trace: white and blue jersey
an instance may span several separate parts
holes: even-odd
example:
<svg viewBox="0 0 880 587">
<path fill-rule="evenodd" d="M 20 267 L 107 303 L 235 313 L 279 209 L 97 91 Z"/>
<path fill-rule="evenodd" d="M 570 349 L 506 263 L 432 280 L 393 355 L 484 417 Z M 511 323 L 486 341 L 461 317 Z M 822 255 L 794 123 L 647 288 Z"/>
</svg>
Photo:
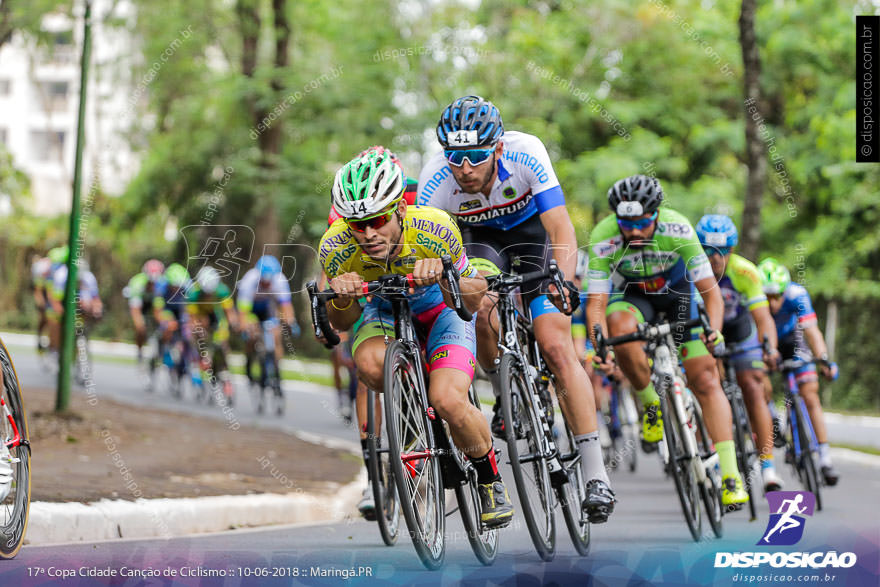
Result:
<svg viewBox="0 0 880 587">
<path fill-rule="evenodd" d="M 92 271 L 79 269 L 77 273 L 79 283 L 79 287 L 78 291 L 81 301 L 86 302 L 99 298 L 99 291 L 97 281 Z M 67 265 L 61 264 L 53 273 L 51 279 L 51 284 L 54 291 L 59 299 L 63 298 L 65 290 L 68 273 Z"/>
<path fill-rule="evenodd" d="M 246 312 L 252 312 L 262 320 L 272 317 L 275 305 L 282 305 L 291 303 L 291 293 L 288 281 L 282 273 L 275 274 L 267 286 L 260 278 L 261 272 L 256 268 L 251 268 L 239 282 L 237 288 L 237 303 L 239 310 Z"/>
<path fill-rule="evenodd" d="M 507 230 L 538 214 L 565 204 L 563 193 L 545 147 L 539 138 L 525 133 L 510 131 L 503 134 L 503 156 L 499 159 L 497 177 L 488 197 L 481 193 L 472 194 L 464 192 L 455 179 L 443 151 L 439 152 L 429 160 L 419 175 L 417 203 L 442 209 L 450 213 L 460 224 L 472 226 Z"/>
<path fill-rule="evenodd" d="M 798 328 L 803 329 L 817 324 L 816 314 L 812 306 L 811 299 L 807 291 L 802 285 L 795 283 L 790 283 L 783 294 L 783 302 L 779 312 L 773 315 L 779 340 L 789 337 Z"/>
</svg>

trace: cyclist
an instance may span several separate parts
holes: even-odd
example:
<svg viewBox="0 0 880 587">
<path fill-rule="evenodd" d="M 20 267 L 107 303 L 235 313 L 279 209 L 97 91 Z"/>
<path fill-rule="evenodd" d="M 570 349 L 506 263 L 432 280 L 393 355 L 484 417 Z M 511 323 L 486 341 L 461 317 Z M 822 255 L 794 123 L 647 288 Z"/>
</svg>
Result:
<svg viewBox="0 0 880 587">
<path fill-rule="evenodd" d="M 129 302 L 129 310 L 135 329 L 135 340 L 137 347 L 137 359 L 139 364 L 143 364 L 143 347 L 148 339 L 147 324 L 148 318 L 152 323 L 153 313 L 152 303 L 156 296 L 157 284 L 162 279 L 165 269 L 164 264 L 156 259 L 150 259 L 143 264 L 142 271 L 132 277 L 123 291 Z M 151 369 L 156 365 L 151 364 Z"/>
<path fill-rule="evenodd" d="M 356 369 L 351 350 L 352 340 L 347 332 L 339 333 L 342 341 L 331 350 L 331 361 L 337 393 L 339 412 L 348 423 L 351 419 L 352 386 L 356 386 L 354 390 L 354 412 L 357 419 L 361 444 L 366 462 L 367 448 L 367 386 L 356 377 Z M 362 493 L 362 498 L 357 507 L 364 518 L 371 521 L 375 520 L 375 507 L 370 480 Z M 417 180 L 405 176 L 403 198 L 409 206 L 415 204 L 417 188 Z M 402 167 L 400 160 L 392 151 L 379 144 L 363 150 L 358 157 L 374 152 L 379 154 L 388 153 L 394 163 Z M 375 414 L 376 420 L 376 430 L 381 430 L 381 405 L 377 394 Z M 333 205 L 331 197 L 331 207 L 328 219 L 328 227 L 341 217 Z M 348 390 L 344 388 L 342 382 L 342 372 L 344 368 L 349 374 Z M 352 330 L 357 330 L 359 324 L 355 323 Z M 345 408 L 345 403 L 349 403 L 349 412 Z M 327 284 L 322 282 L 321 288 Z"/>
<path fill-rule="evenodd" d="M 42 343 L 42 337 L 43 331 L 48 327 L 48 321 L 46 312 L 47 308 L 50 304 L 47 285 L 51 276 L 52 262 L 48 257 L 35 256 L 31 266 L 31 277 L 32 293 L 38 316 L 37 339 L 37 350 L 41 355 L 45 349 Z"/>
<path fill-rule="evenodd" d="M 835 486 L 839 479 L 839 474 L 832 464 L 825 420 L 818 393 L 818 378 L 815 359 L 819 362 L 822 375 L 830 382 L 838 377 L 838 365 L 829 360 L 826 343 L 820 330 L 809 294 L 803 286 L 792 281 L 789 270 L 775 259 L 767 257 L 757 266 L 762 278 L 763 291 L 767 296 L 771 313 L 774 319 L 779 339 L 779 349 L 783 360 L 798 358 L 806 362 L 795 374 L 799 390 L 807 407 L 819 446 L 820 467 L 826 485 Z"/>
<path fill-rule="evenodd" d="M 224 396 L 230 405 L 233 400 L 233 389 L 227 361 L 230 328 L 238 332 L 238 319 L 232 299 L 232 294 L 228 287 L 222 283 L 219 271 L 210 265 L 205 265 L 200 269 L 187 294 L 186 310 L 192 325 L 191 330 L 192 342 L 198 354 L 201 368 L 206 371 L 210 368 L 222 383 Z M 215 349 L 213 356 L 208 352 L 209 342 L 209 334 Z"/>
<path fill-rule="evenodd" d="M 289 325 L 292 336 L 298 336 L 300 330 L 295 320 L 289 284 L 282 270 L 281 263 L 273 255 L 264 255 L 258 261 L 255 267 L 249 270 L 239 282 L 237 290 L 237 307 L 241 321 L 242 331 L 247 333 L 246 350 L 246 373 L 250 382 L 254 381 L 251 372 L 254 356 L 254 343 L 260 332 L 261 324 L 269 321 L 273 323 L 272 332 L 275 342 L 274 349 L 276 360 L 280 362 L 283 355 L 281 324 L 277 319 L 278 312 L 283 323 Z"/>
<path fill-rule="evenodd" d="M 152 306 L 162 344 L 169 344 L 179 336 L 183 344 L 181 355 L 177 360 L 178 375 L 183 375 L 187 363 L 188 343 L 184 330 L 187 324 L 187 317 L 185 309 L 185 292 L 190 283 L 190 276 L 186 269 L 178 263 L 172 263 L 166 269 L 162 280 L 158 282 Z"/>
<path fill-rule="evenodd" d="M 722 342 L 723 301 L 711 268 L 692 227 L 685 217 L 667 207 L 660 208 L 664 193 L 657 179 L 643 175 L 635 175 L 618 181 L 608 190 L 608 201 L 613 214 L 600 221 L 592 231 L 590 249 L 588 318 L 591 324 L 600 324 L 603 332 L 616 336 L 636 331 L 638 323 L 655 321 L 659 312 L 664 312 L 673 323 L 697 317 L 696 290 L 703 299 L 713 330 L 706 342 L 711 348 Z M 722 479 L 722 504 L 727 505 L 744 504 L 748 499 L 737 465 L 732 432 L 731 409 L 721 387 L 715 363 L 706 345 L 694 332 L 676 331 L 674 336 L 689 384 L 702 406 L 708 431 L 714 442 L 720 463 Z M 623 372 L 632 384 L 645 410 L 642 431 L 644 449 L 654 449 L 663 436 L 663 423 L 658 396 L 651 381 L 651 370 L 642 343 L 634 342 L 616 347 L 617 360 Z M 606 372 L 613 367 L 614 356 L 610 353 L 600 365 Z"/>
<path fill-rule="evenodd" d="M 471 460 L 477 471 L 483 523 L 490 527 L 503 527 L 510 523 L 514 511 L 498 468 L 489 427 L 481 412 L 467 400 L 474 370 L 474 339 L 473 322 L 463 322 L 452 309 L 448 289 L 441 287 L 443 254 L 451 256 L 460 275 L 463 301 L 469 310 L 475 311 L 486 288 L 486 281 L 470 264 L 454 221 L 442 211 L 419 206 L 408 207 L 403 198 L 403 171 L 387 153 L 372 152 L 352 160 L 337 172 L 332 193 L 334 206 L 345 218 L 333 223 L 321 239 L 319 257 L 331 286 L 340 296 L 328 304 L 329 316 L 335 328 L 346 331 L 364 314 L 355 334 L 353 352 L 360 379 L 373 389 L 382 390 L 385 335 L 395 331 L 389 304 L 374 296 L 361 307 L 362 283 L 388 273 L 413 274 L 415 286 L 409 297 L 414 320 L 425 332 L 425 349 L 429 371 L 429 399 L 437 414 L 447 422 L 455 442 Z"/>
<path fill-rule="evenodd" d="M 546 269 L 550 258 L 556 257 L 563 272 L 571 277 L 575 272 L 577 242 L 562 191 L 543 143 L 535 136 L 513 131 L 505 132 L 500 112 L 492 103 L 478 96 L 464 96 L 451 103 L 441 114 L 435 134 L 444 150 L 429 160 L 420 173 L 418 203 L 445 210 L 458 220 L 469 258 L 485 260 L 483 275 L 516 267 L 520 273 Z M 583 507 L 592 523 L 603 523 L 613 511 L 615 499 L 603 461 L 597 425 L 595 400 L 589 378 L 579 362 L 571 342 L 571 319 L 556 308 L 563 295 L 578 294 L 569 281 L 569 292 L 552 292 L 552 300 L 537 288 L 525 293 L 523 302 L 529 305 L 533 319 L 535 336 L 541 351 L 557 382 L 557 397 L 574 434 L 587 487 L 587 495 Z M 498 368 L 494 362 L 498 355 L 497 334 L 499 326 L 494 306 L 498 297 L 491 293 L 483 298 L 476 322 L 478 360 L 492 383 L 497 398 L 491 427 L 495 437 L 504 438 L 504 424 L 500 414 Z"/>
<path fill-rule="evenodd" d="M 771 351 L 766 358 L 772 366 L 778 358 L 776 328 L 764 294 L 758 270 L 752 262 L 732 252 L 738 241 L 738 231 L 732 220 L 724 215 L 711 214 L 702 216 L 696 226 L 696 231 L 717 280 L 724 303 L 724 318 L 722 332 L 725 342 L 736 344 L 741 351 L 729 358 L 735 369 L 737 382 L 741 388 L 752 426 L 757 438 L 765 492 L 781 490 L 783 483 L 774 466 L 773 451 L 772 419 L 764 397 L 764 388 L 766 376 L 762 341 L 767 337 Z"/>
</svg>

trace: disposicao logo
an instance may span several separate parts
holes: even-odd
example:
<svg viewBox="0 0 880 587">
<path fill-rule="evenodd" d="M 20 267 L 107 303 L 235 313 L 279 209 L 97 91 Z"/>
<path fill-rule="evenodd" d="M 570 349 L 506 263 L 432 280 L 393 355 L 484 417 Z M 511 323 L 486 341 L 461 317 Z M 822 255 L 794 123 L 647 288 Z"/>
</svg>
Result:
<svg viewBox="0 0 880 587">
<path fill-rule="evenodd" d="M 800 541 L 803 536 L 806 520 L 805 516 L 812 516 L 815 508 L 815 497 L 811 492 L 799 491 L 782 491 L 766 493 L 771 514 L 766 528 L 757 544 L 759 546 L 791 546 Z M 775 568 L 848 568 L 856 565 L 857 557 L 853 552 L 816 552 L 716 552 L 714 567 L 755 568 L 765 564 Z"/>
<path fill-rule="evenodd" d="M 812 516 L 815 508 L 815 497 L 811 492 L 799 491 L 779 491 L 769 492 L 766 496 L 770 507 L 771 515 L 763 537 L 758 541 L 757 545 L 787 546 L 796 544 L 802 538 L 806 520 L 803 516 Z"/>
</svg>

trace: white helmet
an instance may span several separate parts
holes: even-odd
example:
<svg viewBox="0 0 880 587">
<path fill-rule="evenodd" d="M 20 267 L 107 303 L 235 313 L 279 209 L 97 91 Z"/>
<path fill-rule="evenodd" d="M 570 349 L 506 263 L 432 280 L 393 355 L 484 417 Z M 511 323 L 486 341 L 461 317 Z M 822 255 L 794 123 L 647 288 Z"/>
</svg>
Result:
<svg viewBox="0 0 880 587">
<path fill-rule="evenodd" d="M 405 180 L 402 168 L 394 160 L 389 151 L 381 152 L 373 151 L 355 158 L 341 168 L 336 174 L 332 191 L 333 206 L 344 219 L 365 219 L 377 215 L 402 198 Z"/>
<path fill-rule="evenodd" d="M 204 266 L 199 271 L 196 277 L 196 280 L 202 291 L 208 294 L 213 294 L 217 289 L 221 281 L 219 272 L 213 266 Z"/>
</svg>

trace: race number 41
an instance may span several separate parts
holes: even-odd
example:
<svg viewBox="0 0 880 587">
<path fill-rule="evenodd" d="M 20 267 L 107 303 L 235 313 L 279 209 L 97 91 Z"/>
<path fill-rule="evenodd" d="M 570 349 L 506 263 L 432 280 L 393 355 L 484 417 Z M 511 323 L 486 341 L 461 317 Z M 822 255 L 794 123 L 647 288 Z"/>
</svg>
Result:
<svg viewBox="0 0 880 587">
<path fill-rule="evenodd" d="M 459 130 L 457 131 L 453 131 L 449 136 L 449 144 L 457 146 L 463 146 L 478 145 L 478 135 L 476 130 Z"/>
</svg>

